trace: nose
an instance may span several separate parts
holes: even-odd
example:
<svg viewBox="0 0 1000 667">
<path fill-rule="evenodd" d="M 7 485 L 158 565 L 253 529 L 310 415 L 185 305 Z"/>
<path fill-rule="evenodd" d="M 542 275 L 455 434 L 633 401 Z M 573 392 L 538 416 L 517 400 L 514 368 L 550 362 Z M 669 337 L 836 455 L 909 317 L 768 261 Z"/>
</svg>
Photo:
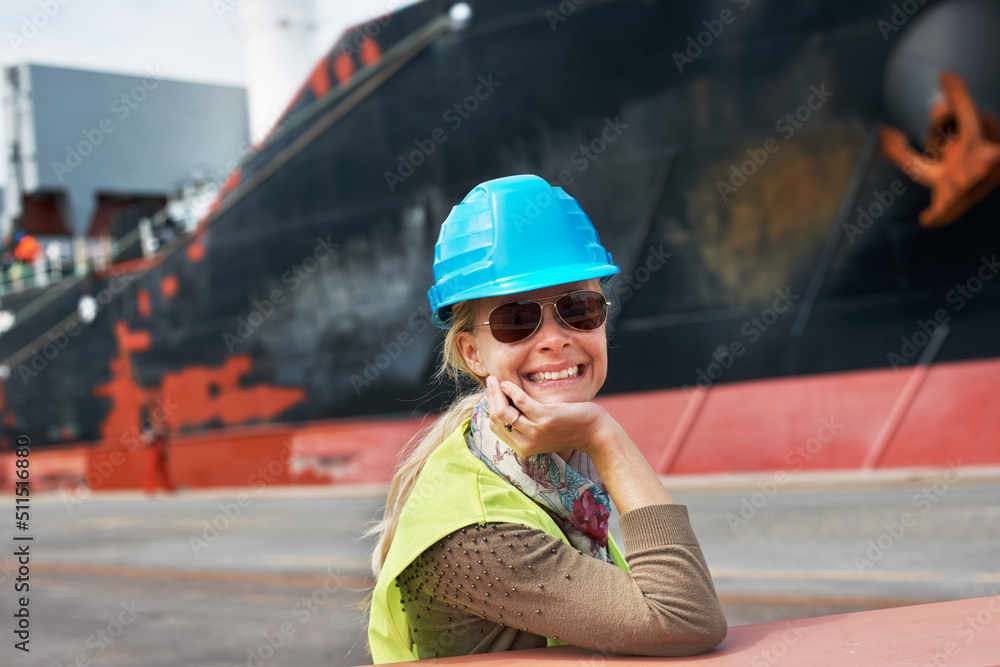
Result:
<svg viewBox="0 0 1000 667">
<path fill-rule="evenodd" d="M 560 349 L 571 344 L 569 330 L 560 320 L 554 303 L 544 303 L 542 307 L 542 316 L 540 325 L 535 334 L 535 344 L 540 349 Z M 548 313 L 547 306 L 552 306 L 552 311 Z"/>
</svg>

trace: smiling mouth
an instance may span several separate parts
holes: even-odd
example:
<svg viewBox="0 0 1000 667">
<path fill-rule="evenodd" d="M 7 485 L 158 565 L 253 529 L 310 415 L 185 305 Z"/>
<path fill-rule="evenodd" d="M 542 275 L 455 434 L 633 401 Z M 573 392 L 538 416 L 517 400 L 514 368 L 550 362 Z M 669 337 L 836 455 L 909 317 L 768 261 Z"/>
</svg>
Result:
<svg viewBox="0 0 1000 667">
<path fill-rule="evenodd" d="M 528 380 L 534 383 L 540 383 L 577 377 L 584 371 L 584 365 L 580 364 L 558 371 L 532 373 L 527 375 Z"/>
</svg>

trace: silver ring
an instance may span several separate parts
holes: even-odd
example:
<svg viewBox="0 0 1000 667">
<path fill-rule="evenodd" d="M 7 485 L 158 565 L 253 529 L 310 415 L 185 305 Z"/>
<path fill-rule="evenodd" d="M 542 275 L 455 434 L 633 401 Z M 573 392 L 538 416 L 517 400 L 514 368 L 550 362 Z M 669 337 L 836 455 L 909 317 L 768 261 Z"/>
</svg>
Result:
<svg viewBox="0 0 1000 667">
<path fill-rule="evenodd" d="M 517 420 L 520 418 L 521 414 L 520 411 L 513 421 L 513 422 L 504 424 L 504 427 L 507 432 L 511 432 L 516 424 Z"/>
</svg>

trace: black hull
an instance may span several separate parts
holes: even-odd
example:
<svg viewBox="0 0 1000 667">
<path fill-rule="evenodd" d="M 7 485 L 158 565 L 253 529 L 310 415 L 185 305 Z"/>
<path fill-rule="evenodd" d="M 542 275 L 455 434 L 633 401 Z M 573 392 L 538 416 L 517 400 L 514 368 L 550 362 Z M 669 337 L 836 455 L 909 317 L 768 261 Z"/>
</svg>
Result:
<svg viewBox="0 0 1000 667">
<path fill-rule="evenodd" d="M 7 427 L 30 435 L 36 444 L 100 440 L 114 399 L 93 392 L 112 379 L 111 361 L 120 354 L 114 326 L 149 332 L 151 347 L 130 354 L 139 387 L 154 388 L 185 368 L 219 368 L 235 355 L 249 355 L 250 366 L 238 385 L 300 388 L 304 397 L 270 420 L 284 422 L 378 415 L 413 415 L 439 408 L 449 395 L 431 380 L 442 338 L 430 324 L 425 290 L 432 284 L 431 259 L 440 222 L 469 189 L 483 180 L 515 173 L 536 173 L 578 198 L 626 275 L 611 284 L 614 313 L 607 393 L 626 392 L 913 364 L 927 346 L 920 327 L 944 309 L 950 329 L 936 362 L 999 356 L 1000 281 L 985 281 L 971 299 L 955 295 L 1000 248 L 1000 198 L 994 193 L 952 226 L 928 231 L 915 223 L 929 196 L 872 148 L 871 135 L 885 117 L 881 80 L 891 46 L 877 25 L 888 9 L 862 2 L 719 4 L 622 1 L 583 4 L 561 15 L 558 3 L 472 2 L 475 20 L 467 29 L 442 35 L 289 159 L 285 153 L 326 111 L 280 135 L 243 168 L 242 180 L 203 231 L 204 258 L 194 262 L 183 247 L 131 282 L 36 373 L 14 366 L 4 386 Z M 0 340 L 0 356 L 9 357 L 69 315 L 82 291 L 99 294 L 108 283 L 81 284 Z M 428 1 L 402 11 L 380 28 L 379 41 L 389 45 L 428 23 L 451 3 Z M 675 58 L 725 8 L 735 19 L 689 64 Z M 869 208 L 898 182 L 892 204 L 858 235 L 858 207 Z M 797 128 L 782 119 L 816 96 L 810 118 Z M 180 426 L 186 431 L 233 424 L 222 410 L 218 417 Z M 755 155 L 759 163 L 742 185 L 732 172 Z M 151 316 L 143 316 L 136 294 L 142 288 L 150 294 Z M 176 275 L 177 293 L 165 298 L 161 284 Z M 279 155 L 284 165 L 263 178 Z"/>
</svg>

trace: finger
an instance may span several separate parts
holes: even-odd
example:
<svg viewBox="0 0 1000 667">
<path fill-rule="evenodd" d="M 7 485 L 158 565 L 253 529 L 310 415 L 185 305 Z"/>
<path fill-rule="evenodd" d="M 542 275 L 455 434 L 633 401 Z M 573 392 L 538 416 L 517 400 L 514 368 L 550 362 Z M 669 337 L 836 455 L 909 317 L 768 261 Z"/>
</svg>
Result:
<svg viewBox="0 0 1000 667">
<path fill-rule="evenodd" d="M 510 408 L 513 416 L 511 421 L 504 422 L 512 425 L 510 436 L 519 436 L 523 439 L 529 441 L 534 440 L 538 434 L 535 419 L 541 416 L 541 405 L 529 396 L 515 383 L 505 381 L 499 384 L 505 395 L 513 402 L 513 407 Z M 507 437 L 508 442 L 521 456 L 525 455 L 523 448 L 512 444 Z"/>
<path fill-rule="evenodd" d="M 491 414 L 496 417 L 498 424 L 502 425 L 513 424 L 515 419 L 521 414 L 517 407 L 513 406 L 508 398 L 507 394 L 503 392 L 501 383 L 496 378 L 492 378 L 494 385 L 490 385 L 488 379 L 488 391 L 495 391 L 491 395 L 495 409 Z M 492 389 L 495 385 L 495 390 Z"/>
<path fill-rule="evenodd" d="M 513 403 L 515 408 L 526 416 L 530 416 L 529 412 L 537 414 L 537 410 L 540 404 L 529 396 L 523 389 L 513 382 L 508 381 L 504 381 L 498 384 L 503 393 L 510 398 Z"/>
<path fill-rule="evenodd" d="M 487 397 L 491 404 L 491 414 L 495 413 L 499 414 L 504 412 L 504 408 L 510 406 L 507 397 L 501 388 L 501 384 L 494 375 L 487 378 Z"/>
<path fill-rule="evenodd" d="M 520 428 L 525 422 L 525 417 L 518 409 L 509 404 L 507 394 L 502 391 L 500 382 L 493 376 L 488 376 L 486 389 L 488 404 L 490 408 L 489 422 L 491 431 L 515 451 L 519 455 L 524 456 L 525 452 L 512 437 L 518 434 L 514 427 Z M 505 429 L 505 424 L 511 424 L 513 428 L 509 432 Z"/>
<path fill-rule="evenodd" d="M 491 376 L 487 378 L 487 396 L 490 412 L 489 416 L 491 423 L 502 429 L 504 424 L 509 423 L 513 420 L 517 410 L 509 405 L 507 397 L 501 389 L 499 381 L 495 377 Z"/>
<path fill-rule="evenodd" d="M 506 431 L 505 424 L 512 423 L 503 419 L 491 420 L 490 424 L 490 428 L 495 435 L 515 452 L 519 456 L 523 457 L 530 456 L 530 451 L 523 446 L 524 443 L 530 443 L 531 439 L 520 430 L 526 419 L 522 416 L 516 421 L 516 427 L 510 431 Z"/>
<path fill-rule="evenodd" d="M 488 405 L 488 418 L 492 421 L 496 419 L 497 413 L 502 401 L 502 393 L 499 388 L 499 384 L 494 376 L 488 376 L 486 381 L 487 385 L 486 390 L 486 394 Z"/>
<path fill-rule="evenodd" d="M 511 431 L 506 431 L 506 425 L 512 422 L 506 417 L 492 414 L 488 421 L 488 425 L 493 434 L 513 449 L 519 455 L 523 456 L 524 454 L 521 447 L 519 447 L 513 436 L 521 435 L 512 429 Z M 508 408 L 510 411 L 514 408 Z M 520 420 L 517 425 L 520 426 Z"/>
</svg>

